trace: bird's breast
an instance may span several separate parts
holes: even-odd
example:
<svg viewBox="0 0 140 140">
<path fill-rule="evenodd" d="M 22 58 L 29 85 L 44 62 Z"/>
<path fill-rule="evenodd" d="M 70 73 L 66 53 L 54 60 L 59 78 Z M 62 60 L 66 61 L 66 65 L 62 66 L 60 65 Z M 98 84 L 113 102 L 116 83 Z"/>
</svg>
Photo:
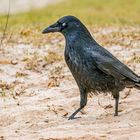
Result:
<svg viewBox="0 0 140 140">
<path fill-rule="evenodd" d="M 65 60 L 72 74 L 77 82 L 77 83 L 81 83 L 79 84 L 83 83 L 83 84 L 88 82 L 89 80 L 89 74 L 90 74 L 89 72 L 91 68 L 92 67 L 93 70 L 93 66 L 90 65 L 90 63 L 88 59 L 89 58 L 86 58 L 78 52 L 74 50 L 71 50 L 67 51 L 66 49 L 65 54 Z"/>
<path fill-rule="evenodd" d="M 76 72 L 81 69 L 82 69 L 82 65 L 79 55 L 77 54 L 73 51 L 69 52 L 65 52 L 65 60 L 68 66 L 72 72 Z"/>
</svg>

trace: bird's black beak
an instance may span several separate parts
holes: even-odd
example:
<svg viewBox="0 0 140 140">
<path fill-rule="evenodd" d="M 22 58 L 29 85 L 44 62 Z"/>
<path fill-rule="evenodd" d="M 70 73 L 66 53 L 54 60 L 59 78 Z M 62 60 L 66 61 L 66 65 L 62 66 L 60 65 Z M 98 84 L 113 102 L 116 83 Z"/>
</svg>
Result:
<svg viewBox="0 0 140 140">
<path fill-rule="evenodd" d="M 54 32 L 58 32 L 62 29 L 61 28 L 58 24 L 59 23 L 54 23 L 56 24 L 51 25 L 42 31 L 43 34 L 48 33 Z"/>
</svg>

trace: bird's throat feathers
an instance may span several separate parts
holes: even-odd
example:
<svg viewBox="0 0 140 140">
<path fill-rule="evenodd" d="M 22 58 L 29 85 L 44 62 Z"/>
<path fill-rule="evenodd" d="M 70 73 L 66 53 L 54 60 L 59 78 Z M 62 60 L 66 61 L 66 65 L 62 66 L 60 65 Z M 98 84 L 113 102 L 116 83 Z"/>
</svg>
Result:
<svg viewBox="0 0 140 140">
<path fill-rule="evenodd" d="M 81 30 L 74 30 L 69 32 L 63 33 L 63 34 L 65 38 L 66 42 L 66 44 L 72 46 L 76 46 L 76 44 L 81 43 L 81 44 L 85 44 L 86 42 L 86 44 L 91 42 L 92 40 L 93 42 L 93 39 L 91 35 L 88 31 L 85 32 Z"/>
</svg>

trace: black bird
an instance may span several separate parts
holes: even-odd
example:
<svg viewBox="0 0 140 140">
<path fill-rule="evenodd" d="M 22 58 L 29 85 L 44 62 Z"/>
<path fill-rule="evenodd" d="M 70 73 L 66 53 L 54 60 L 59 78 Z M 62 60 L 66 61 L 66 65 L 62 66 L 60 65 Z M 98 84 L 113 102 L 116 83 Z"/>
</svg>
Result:
<svg viewBox="0 0 140 140">
<path fill-rule="evenodd" d="M 65 38 L 66 42 L 64 54 L 65 58 L 65 60 L 78 86 L 80 91 L 80 107 L 68 118 L 70 119 L 74 119 L 74 117 L 87 103 L 87 94 L 91 92 L 96 93 L 105 92 L 111 92 L 115 100 L 115 116 L 118 116 L 118 114 L 119 92 L 123 90 L 126 87 L 136 87 L 136 88 L 140 87 L 140 77 L 131 70 L 125 65 L 104 48 L 97 43 L 93 38 L 87 29 L 81 22 L 79 19 L 73 16 L 65 16 L 61 18 L 60 18 L 57 22 L 50 26 L 45 29 L 42 33 L 59 32 L 63 34 Z"/>
</svg>

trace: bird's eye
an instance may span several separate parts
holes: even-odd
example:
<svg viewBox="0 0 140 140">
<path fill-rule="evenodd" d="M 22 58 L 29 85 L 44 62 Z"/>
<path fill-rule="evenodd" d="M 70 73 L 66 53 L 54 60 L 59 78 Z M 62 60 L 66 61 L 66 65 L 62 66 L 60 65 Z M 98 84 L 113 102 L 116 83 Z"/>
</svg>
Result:
<svg viewBox="0 0 140 140">
<path fill-rule="evenodd" d="M 66 23 L 63 23 L 62 26 L 65 27 L 66 25 Z"/>
</svg>

